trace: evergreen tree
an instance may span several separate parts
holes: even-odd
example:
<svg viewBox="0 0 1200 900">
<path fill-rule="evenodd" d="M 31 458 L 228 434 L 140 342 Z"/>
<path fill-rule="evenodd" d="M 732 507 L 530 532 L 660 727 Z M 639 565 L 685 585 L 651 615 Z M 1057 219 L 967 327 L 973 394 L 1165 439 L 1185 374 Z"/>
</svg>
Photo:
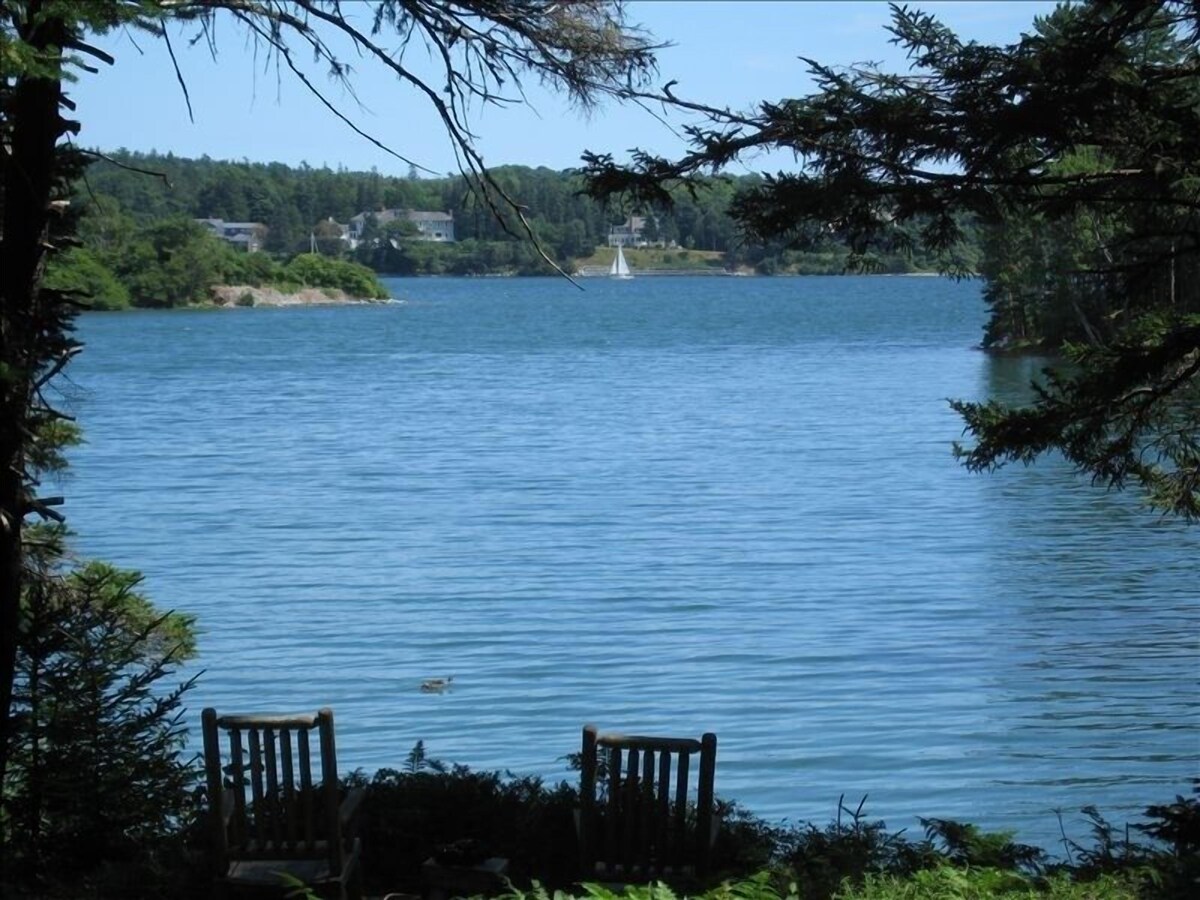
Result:
<svg viewBox="0 0 1200 900">
<path fill-rule="evenodd" d="M 1102 484 L 1140 484 L 1154 505 L 1190 518 L 1200 517 L 1200 403 L 1200 139 L 1200 11 L 1185 0 L 1094 0 L 1059 8 L 1011 46 L 994 46 L 962 41 L 932 16 L 894 5 L 891 33 L 913 61 L 911 71 L 895 75 L 870 67 L 841 70 L 807 59 L 818 91 L 802 98 L 763 104 L 747 115 L 680 100 L 669 92 L 656 99 L 702 114 L 708 122 L 694 130 L 694 151 L 675 161 L 637 152 L 632 166 L 621 167 L 605 154 L 588 154 L 589 192 L 600 199 L 623 193 L 642 203 L 670 204 L 672 187 L 762 148 L 790 150 L 802 161 L 802 171 L 769 176 L 734 200 L 731 212 L 751 238 L 814 248 L 834 234 L 850 242 L 852 264 L 868 264 L 873 253 L 922 250 L 950 273 L 967 274 L 961 242 L 971 221 L 989 228 L 988 295 L 994 310 L 989 341 L 1060 339 L 1073 367 L 1046 376 L 1029 408 L 955 402 L 975 442 L 959 451 L 968 468 L 984 470 L 1056 449 Z"/>
</svg>

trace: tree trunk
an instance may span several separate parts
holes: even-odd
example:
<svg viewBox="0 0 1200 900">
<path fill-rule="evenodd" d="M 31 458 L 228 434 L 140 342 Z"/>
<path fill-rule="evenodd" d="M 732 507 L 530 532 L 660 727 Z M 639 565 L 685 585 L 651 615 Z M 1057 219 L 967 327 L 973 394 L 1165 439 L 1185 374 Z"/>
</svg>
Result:
<svg viewBox="0 0 1200 900">
<path fill-rule="evenodd" d="M 46 363 L 43 339 L 55 316 L 41 307 L 39 286 L 45 263 L 52 196 L 56 180 L 56 145 L 66 126 L 59 114 L 62 73 L 47 77 L 20 76 L 0 89 L 0 131 L 9 151 L 0 150 L 0 185 L 3 214 L 0 236 L 0 785 L 5 784 L 13 734 L 12 706 L 22 589 L 25 576 L 23 549 L 23 521 L 29 505 L 28 456 L 37 380 Z M 47 16 L 38 3 L 30 3 L 17 30 L 18 39 L 30 46 L 44 65 L 61 59 L 61 49 L 70 34 L 62 18 Z"/>
</svg>

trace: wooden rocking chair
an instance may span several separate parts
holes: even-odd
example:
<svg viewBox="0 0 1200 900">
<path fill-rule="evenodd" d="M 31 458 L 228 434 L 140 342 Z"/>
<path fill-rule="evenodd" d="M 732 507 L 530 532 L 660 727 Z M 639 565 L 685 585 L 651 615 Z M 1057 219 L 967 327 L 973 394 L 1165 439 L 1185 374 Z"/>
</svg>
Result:
<svg viewBox="0 0 1200 900">
<path fill-rule="evenodd" d="M 591 724 L 583 728 L 579 833 L 583 881 L 618 883 L 662 881 L 675 885 L 690 885 L 707 873 L 711 848 L 715 838 L 714 783 L 717 738 L 708 732 L 700 740 L 599 733 Z M 694 810 L 688 802 L 692 756 L 699 756 Z"/>
<path fill-rule="evenodd" d="M 297 880 L 324 897 L 348 900 L 360 898 L 359 842 L 354 835 L 356 812 L 362 796 L 360 789 L 339 798 L 332 710 L 322 709 L 315 714 L 289 715 L 219 715 L 210 707 L 202 712 L 204 748 L 214 874 L 229 894 L 273 892 L 281 896 L 294 888 Z M 310 734 L 318 736 L 315 756 L 310 747 Z M 227 753 L 222 754 L 222 733 L 227 737 Z"/>
</svg>

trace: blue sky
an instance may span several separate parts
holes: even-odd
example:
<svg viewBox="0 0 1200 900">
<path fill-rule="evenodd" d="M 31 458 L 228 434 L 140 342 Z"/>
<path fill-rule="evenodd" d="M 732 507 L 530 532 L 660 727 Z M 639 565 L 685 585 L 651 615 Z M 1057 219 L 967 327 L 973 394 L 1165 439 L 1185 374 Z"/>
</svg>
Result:
<svg viewBox="0 0 1200 900">
<path fill-rule="evenodd" d="M 218 28 L 216 61 L 203 44 L 190 48 L 181 35 L 173 43 L 190 92 L 196 121 L 191 122 L 164 45 L 147 37 L 116 33 L 99 41 L 118 61 L 98 75 L 83 75 L 72 91 L 83 126 L 80 143 L 104 149 L 156 150 L 180 155 L 338 167 L 403 175 L 409 167 L 363 140 L 338 121 L 286 73 L 277 77 L 230 21 Z M 660 84 L 675 78 L 677 96 L 744 109 L 761 100 L 803 95 L 811 89 L 800 54 L 834 65 L 874 59 L 899 69 L 905 62 L 882 28 L 890 18 L 886 2 L 753 2 L 749 0 L 646 0 L 629 4 L 631 19 L 644 25 L 657 39 L 675 44 L 660 53 Z M 683 149 L 676 115 L 665 125 L 641 109 L 606 106 L 587 118 L 568 107 L 564 100 L 533 85 L 528 94 L 534 108 L 484 109 L 475 117 L 474 126 L 487 164 L 544 165 L 558 170 L 578 165 L 582 149 L 614 153 L 619 159 L 634 146 L 670 155 Z M 356 71 L 355 87 L 361 106 L 332 86 L 327 93 L 362 127 L 419 164 L 441 174 L 455 170 L 454 154 L 436 119 L 420 97 L 365 61 Z M 914 2 L 909 4 L 935 14 L 963 37 L 986 42 L 1010 43 L 1030 27 L 1033 18 L 1054 8 L 1051 2 Z M 749 161 L 744 170 L 785 168 L 788 160 L 771 157 Z M 313 79 L 327 86 L 318 70 Z"/>
</svg>

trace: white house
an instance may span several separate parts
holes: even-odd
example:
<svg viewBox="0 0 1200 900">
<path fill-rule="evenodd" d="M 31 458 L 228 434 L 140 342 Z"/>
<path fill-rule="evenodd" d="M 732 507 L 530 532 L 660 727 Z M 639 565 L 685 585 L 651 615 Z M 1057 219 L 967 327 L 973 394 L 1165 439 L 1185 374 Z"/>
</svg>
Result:
<svg viewBox="0 0 1200 900">
<path fill-rule="evenodd" d="M 642 234 L 646 224 L 646 218 L 631 215 L 624 223 L 610 227 L 607 242 L 609 247 L 622 246 L 626 247 L 633 246 L 645 246 L 647 242 Z"/>
<path fill-rule="evenodd" d="M 408 220 L 415 224 L 424 241 L 455 242 L 453 213 L 436 211 L 408 211 L 407 216 Z"/>
<path fill-rule="evenodd" d="M 453 214 L 448 212 L 395 209 L 383 209 L 378 211 L 362 212 L 350 218 L 348 225 L 348 243 L 352 249 L 359 245 L 368 218 L 373 216 L 380 227 L 397 220 L 407 220 L 416 227 L 418 235 L 413 239 L 438 242 L 455 242 Z"/>
</svg>

